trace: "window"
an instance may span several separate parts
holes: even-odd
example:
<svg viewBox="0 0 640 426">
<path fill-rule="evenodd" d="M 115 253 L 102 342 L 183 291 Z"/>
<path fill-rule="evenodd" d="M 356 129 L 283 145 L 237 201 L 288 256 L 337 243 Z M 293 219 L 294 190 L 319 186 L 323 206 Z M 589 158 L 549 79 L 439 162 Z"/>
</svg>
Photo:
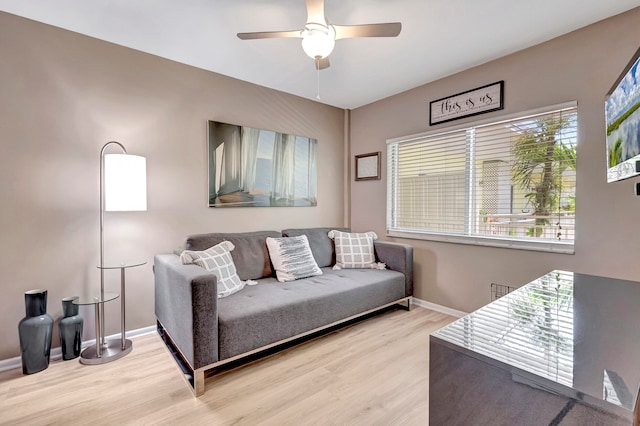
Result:
<svg viewBox="0 0 640 426">
<path fill-rule="evenodd" d="M 480 123 L 448 131 L 388 140 L 387 233 L 393 236 L 506 247 L 572 253 L 575 235 L 577 114 L 576 103 L 571 103 L 489 123 Z"/>
</svg>

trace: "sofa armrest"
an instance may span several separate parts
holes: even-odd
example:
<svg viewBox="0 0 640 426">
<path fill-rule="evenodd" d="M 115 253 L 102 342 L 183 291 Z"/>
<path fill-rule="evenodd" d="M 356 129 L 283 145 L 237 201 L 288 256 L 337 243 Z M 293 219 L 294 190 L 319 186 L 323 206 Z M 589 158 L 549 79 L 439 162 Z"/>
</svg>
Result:
<svg viewBox="0 0 640 426">
<path fill-rule="evenodd" d="M 179 257 L 174 254 L 162 254 L 154 256 L 155 304 L 155 311 L 156 317 L 189 364 L 191 368 L 196 369 L 218 361 L 218 325 L 217 302 L 217 277 L 197 265 L 183 265 Z"/>
<path fill-rule="evenodd" d="M 384 241 L 374 240 L 374 247 L 377 261 L 385 263 L 389 269 L 404 273 L 405 277 L 405 296 L 411 296 L 413 293 L 413 247 L 406 244 Z"/>
</svg>

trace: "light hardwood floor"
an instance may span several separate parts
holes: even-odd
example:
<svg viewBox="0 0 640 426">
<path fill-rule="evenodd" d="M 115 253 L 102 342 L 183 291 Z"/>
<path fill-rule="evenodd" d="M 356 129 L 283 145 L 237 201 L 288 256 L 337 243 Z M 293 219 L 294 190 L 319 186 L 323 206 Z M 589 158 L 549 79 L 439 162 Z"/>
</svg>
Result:
<svg viewBox="0 0 640 426">
<path fill-rule="evenodd" d="M 394 310 L 307 342 L 233 370 L 206 379 L 206 393 L 198 399 L 193 397 L 174 361 L 156 333 L 133 338 L 133 351 L 124 358 L 104 365 L 86 366 L 79 364 L 78 360 L 52 363 L 47 370 L 25 377 L 19 369 L 0 373 L 0 423 L 13 425 L 72 424 L 110 425 L 115 424 L 150 425 L 168 424 L 183 425 L 199 424 L 216 425 L 317 425 L 321 424 L 378 425 L 426 425 L 428 421 L 428 334 L 453 321 L 455 317 L 416 307 L 412 311 Z"/>
</svg>

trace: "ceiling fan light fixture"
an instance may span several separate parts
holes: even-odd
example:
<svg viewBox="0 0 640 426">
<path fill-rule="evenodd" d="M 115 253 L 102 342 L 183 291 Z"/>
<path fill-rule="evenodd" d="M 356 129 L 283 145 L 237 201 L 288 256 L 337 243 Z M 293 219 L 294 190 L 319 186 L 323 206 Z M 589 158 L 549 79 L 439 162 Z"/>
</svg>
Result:
<svg viewBox="0 0 640 426">
<path fill-rule="evenodd" d="M 327 26 L 319 24 L 307 24 L 306 28 L 302 31 L 302 46 L 305 53 L 313 59 L 324 59 L 333 51 L 335 44 L 335 30 L 331 25 Z"/>
<path fill-rule="evenodd" d="M 353 25 L 331 25 L 324 14 L 325 6 L 325 0 L 306 0 L 307 18 L 305 27 L 301 30 L 237 33 L 238 38 L 245 40 L 280 38 L 301 38 L 304 53 L 314 60 L 317 71 L 330 67 L 328 56 L 333 52 L 336 40 L 361 37 L 395 37 L 399 35 L 402 27 L 401 22 L 395 22 Z"/>
</svg>

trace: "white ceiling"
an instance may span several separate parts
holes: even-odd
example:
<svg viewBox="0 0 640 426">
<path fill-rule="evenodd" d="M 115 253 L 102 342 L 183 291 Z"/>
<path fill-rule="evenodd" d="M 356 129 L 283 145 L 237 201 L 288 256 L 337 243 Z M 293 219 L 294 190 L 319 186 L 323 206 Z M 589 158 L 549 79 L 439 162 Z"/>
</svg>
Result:
<svg viewBox="0 0 640 426">
<path fill-rule="evenodd" d="M 330 57 L 331 67 L 319 72 L 320 102 L 342 108 L 352 109 L 432 81 L 539 43 L 638 6 L 639 0 L 326 0 L 325 13 L 329 22 L 342 25 L 400 21 L 404 27 L 398 38 L 371 38 L 338 40 Z M 317 76 L 313 61 L 304 54 L 299 39 L 277 39 L 242 41 L 235 36 L 237 32 L 303 29 L 306 19 L 306 0 L 0 0 L 0 10 L 15 14 L 236 78 L 315 100 L 317 92 Z"/>
</svg>

